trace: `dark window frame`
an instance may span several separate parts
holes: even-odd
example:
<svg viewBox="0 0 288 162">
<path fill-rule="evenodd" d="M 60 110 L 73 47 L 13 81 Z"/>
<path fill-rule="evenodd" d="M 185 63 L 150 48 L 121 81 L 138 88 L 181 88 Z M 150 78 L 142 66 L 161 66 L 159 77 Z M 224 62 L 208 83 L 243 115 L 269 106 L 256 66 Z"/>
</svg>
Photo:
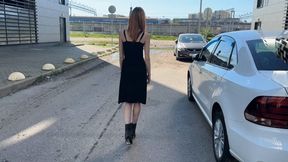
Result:
<svg viewBox="0 0 288 162">
<path fill-rule="evenodd" d="M 256 8 L 263 8 L 264 4 L 264 0 L 257 0 L 257 4 Z"/>
<path fill-rule="evenodd" d="M 59 4 L 63 5 L 67 5 L 66 4 L 65 0 L 59 0 Z"/>
<path fill-rule="evenodd" d="M 258 30 L 261 29 L 262 22 L 260 21 L 256 21 L 254 24 L 254 30 Z"/>
</svg>

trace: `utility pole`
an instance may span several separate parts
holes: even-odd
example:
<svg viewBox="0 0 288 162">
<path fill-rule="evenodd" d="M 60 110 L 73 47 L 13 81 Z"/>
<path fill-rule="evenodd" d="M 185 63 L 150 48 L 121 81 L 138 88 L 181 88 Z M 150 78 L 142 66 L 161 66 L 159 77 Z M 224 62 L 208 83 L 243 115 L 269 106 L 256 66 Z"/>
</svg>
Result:
<svg viewBox="0 0 288 162">
<path fill-rule="evenodd" d="M 113 46 L 113 21 L 114 15 L 116 19 L 116 15 L 113 14 L 116 12 L 116 7 L 112 5 L 110 6 L 109 6 L 108 10 L 110 14 L 111 24 L 111 30 L 110 28 L 111 32 L 111 43 Z"/>
<path fill-rule="evenodd" d="M 202 32 L 201 31 L 201 26 L 202 12 L 202 0 L 200 0 L 200 9 L 198 21 L 198 33 Z"/>
</svg>

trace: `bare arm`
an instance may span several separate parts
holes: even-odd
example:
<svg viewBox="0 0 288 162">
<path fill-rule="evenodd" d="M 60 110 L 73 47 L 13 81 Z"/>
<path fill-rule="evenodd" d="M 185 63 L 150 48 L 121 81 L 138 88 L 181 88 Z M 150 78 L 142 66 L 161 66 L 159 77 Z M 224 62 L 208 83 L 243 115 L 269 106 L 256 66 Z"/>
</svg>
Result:
<svg viewBox="0 0 288 162">
<path fill-rule="evenodd" d="M 122 35 L 120 32 L 119 37 L 119 58 L 120 70 L 122 70 L 122 64 L 125 56 L 124 55 L 123 47 L 122 40 Z"/>
<path fill-rule="evenodd" d="M 148 80 L 147 81 L 149 84 L 151 80 L 151 71 L 150 56 L 150 36 L 151 35 L 147 34 L 145 40 L 144 50 L 145 56 L 145 61 L 147 73 Z"/>
</svg>

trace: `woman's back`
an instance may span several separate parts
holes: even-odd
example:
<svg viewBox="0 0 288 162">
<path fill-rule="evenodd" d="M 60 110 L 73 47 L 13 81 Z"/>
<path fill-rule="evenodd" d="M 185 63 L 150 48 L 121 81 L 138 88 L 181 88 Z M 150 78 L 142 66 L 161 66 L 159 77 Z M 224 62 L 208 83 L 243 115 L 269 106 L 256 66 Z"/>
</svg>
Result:
<svg viewBox="0 0 288 162">
<path fill-rule="evenodd" d="M 129 40 L 129 37 L 127 40 L 127 35 L 125 29 L 123 32 L 124 35 L 123 48 L 125 59 L 123 60 L 131 62 L 132 64 L 134 60 L 136 62 L 141 61 L 142 63 L 143 59 L 143 51 L 144 43 L 141 42 L 143 38 L 144 34 L 144 32 L 140 32 L 137 40 L 135 41 Z"/>
</svg>

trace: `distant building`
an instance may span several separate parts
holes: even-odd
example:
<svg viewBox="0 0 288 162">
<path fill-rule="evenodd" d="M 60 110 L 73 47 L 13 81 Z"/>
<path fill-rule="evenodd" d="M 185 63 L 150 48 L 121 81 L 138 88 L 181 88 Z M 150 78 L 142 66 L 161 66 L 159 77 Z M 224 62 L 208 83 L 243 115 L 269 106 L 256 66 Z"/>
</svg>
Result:
<svg viewBox="0 0 288 162">
<path fill-rule="evenodd" d="M 251 27 L 251 23 L 241 21 L 240 18 L 234 18 L 234 8 L 233 8 L 226 10 L 217 10 L 213 12 L 211 8 L 206 8 L 202 14 L 202 18 L 200 22 L 201 24 L 201 28 L 209 28 L 214 34 L 218 34 L 224 32 L 234 31 L 241 30 L 249 30 Z M 179 18 L 173 19 L 173 23 L 179 25 L 184 25 L 189 26 L 189 30 L 190 28 L 192 29 L 188 31 L 196 32 L 198 31 L 199 15 L 200 14 L 188 14 L 188 19 L 186 18 Z"/>
<path fill-rule="evenodd" d="M 288 4 L 287 0 L 254 0 L 253 14 L 252 23 L 251 29 L 255 29 L 256 30 L 261 29 L 263 32 L 268 33 L 279 33 L 284 30 L 288 30 Z"/>
<path fill-rule="evenodd" d="M 215 19 L 224 19 L 231 18 L 231 16 L 230 12 L 223 10 L 217 10 L 215 11 L 214 12 L 212 18 Z"/>
<path fill-rule="evenodd" d="M 27 0 L 0 0 L 0 45 L 32 44 L 34 43 L 55 42 L 65 42 L 69 40 L 69 29 L 67 24 L 67 20 L 69 16 L 69 9 L 67 5 L 67 0 Z"/>
<path fill-rule="evenodd" d="M 199 18 L 199 14 L 189 14 L 188 17 L 188 19 L 198 19 Z"/>
</svg>

